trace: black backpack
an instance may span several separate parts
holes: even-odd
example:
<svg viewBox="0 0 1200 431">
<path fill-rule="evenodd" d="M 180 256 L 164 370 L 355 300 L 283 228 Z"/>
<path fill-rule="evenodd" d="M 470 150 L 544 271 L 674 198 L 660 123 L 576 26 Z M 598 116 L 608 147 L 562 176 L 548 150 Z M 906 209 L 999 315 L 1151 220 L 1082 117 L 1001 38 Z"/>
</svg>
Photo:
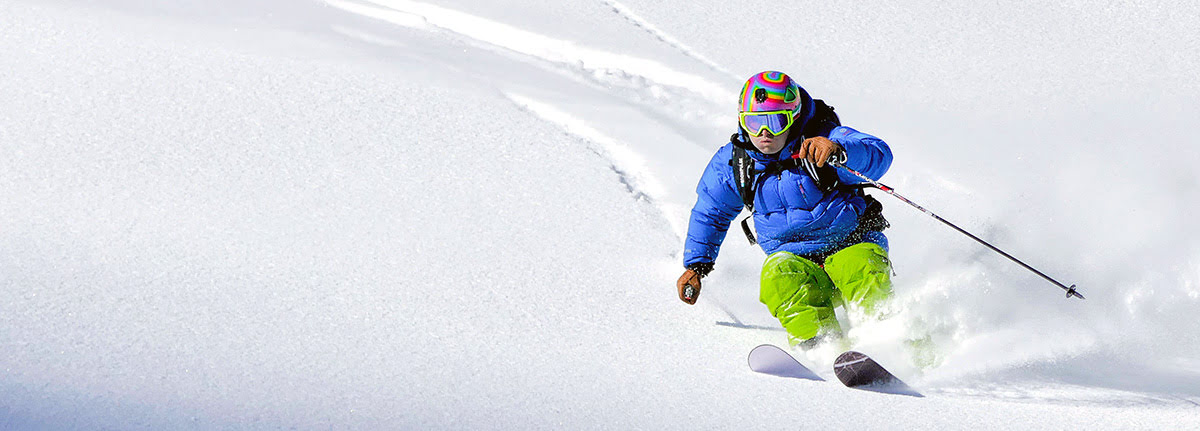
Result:
<svg viewBox="0 0 1200 431">
<path fill-rule="evenodd" d="M 776 175 L 786 170 L 802 167 L 813 179 L 819 189 L 826 193 L 836 189 L 850 191 L 863 197 L 867 204 L 866 210 L 859 218 L 858 228 L 851 234 L 850 240 L 855 243 L 867 232 L 883 230 L 890 226 L 882 214 L 882 204 L 862 190 L 870 184 L 841 184 L 834 166 L 828 164 L 819 168 L 805 159 L 791 158 L 770 163 L 761 171 L 756 170 L 754 161 L 746 151 L 754 148 L 739 125 L 739 132 L 732 135 L 730 139 L 734 146 L 729 164 L 732 169 L 733 177 L 743 201 L 744 207 L 753 212 L 753 201 L 759 180 L 768 176 Z M 800 141 L 813 136 L 827 136 L 829 132 L 840 125 L 840 120 L 833 108 L 820 99 L 814 99 L 815 105 L 814 115 L 805 125 L 796 139 Z M 752 245 L 758 242 L 748 224 L 752 214 L 742 220 L 741 225 L 748 240 Z"/>
</svg>

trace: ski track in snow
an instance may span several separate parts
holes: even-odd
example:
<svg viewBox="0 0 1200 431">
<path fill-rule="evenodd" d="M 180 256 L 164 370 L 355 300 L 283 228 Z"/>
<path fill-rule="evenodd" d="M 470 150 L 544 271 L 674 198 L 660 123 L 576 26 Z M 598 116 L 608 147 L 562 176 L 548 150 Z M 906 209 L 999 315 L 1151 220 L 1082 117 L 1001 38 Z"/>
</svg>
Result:
<svg viewBox="0 0 1200 431">
<path fill-rule="evenodd" d="M 615 12 L 625 18 L 636 26 L 643 29 L 659 40 L 677 49 L 685 55 L 694 59 L 706 65 L 714 70 L 727 76 L 736 81 L 742 78 L 704 56 L 677 39 L 658 28 L 648 21 L 637 14 L 630 8 L 615 0 L 604 0 L 604 3 L 612 7 Z"/>
<path fill-rule="evenodd" d="M 732 97 L 723 84 L 667 66 L 658 61 L 591 48 L 451 9 L 405 0 L 323 0 L 326 4 L 355 14 L 408 28 L 438 33 L 477 47 L 499 53 L 590 85 L 611 95 L 620 96 L 632 105 L 641 107 L 644 114 L 702 143 L 699 147 L 706 148 L 709 140 L 686 123 L 713 124 L 727 123 L 726 119 L 712 108 L 728 105 Z M 333 31 L 364 42 L 389 47 L 387 39 L 362 31 L 350 31 L 343 27 L 334 27 Z M 704 64 L 708 61 L 685 46 L 671 45 L 670 37 L 660 31 L 647 32 L 693 60 Z M 619 15 L 636 26 L 640 22 L 614 8 Z"/>
<path fill-rule="evenodd" d="M 352 12 L 408 27 L 421 28 L 420 23 L 479 42 L 541 60 L 563 65 L 572 65 L 599 75 L 615 73 L 633 75 L 661 85 L 686 88 L 712 101 L 723 102 L 729 98 L 729 91 L 723 86 L 696 75 L 675 69 L 654 60 L 609 52 L 546 36 L 533 32 L 459 11 L 429 4 L 407 0 L 362 0 L 375 7 L 341 0 L 324 0 L 327 4 Z M 666 36 L 659 32 L 651 31 L 658 37 Z"/>
<path fill-rule="evenodd" d="M 665 216 L 664 208 L 658 203 L 664 200 L 664 188 L 649 173 L 645 159 L 633 150 L 592 127 L 582 120 L 558 109 L 550 104 L 538 101 L 528 96 L 510 92 L 504 95 L 521 108 L 537 117 L 554 125 L 586 142 L 594 153 L 608 161 L 610 168 L 617 176 L 619 181 L 637 200 L 646 202 L 655 208 L 660 216 Z M 676 231 L 675 236 L 681 239 L 685 233 Z M 664 218 L 663 222 L 669 225 L 668 221 Z"/>
<path fill-rule="evenodd" d="M 485 48 L 516 54 L 524 60 L 623 96 L 628 101 L 656 112 L 666 110 L 685 117 L 696 114 L 691 100 L 725 101 L 729 96 L 726 88 L 701 77 L 676 70 L 651 60 L 594 49 L 440 6 L 406 0 L 323 0 L 327 4 L 349 12 L 409 28 L 438 32 L 461 38 Z M 673 200 L 648 166 L 646 158 L 628 146 L 588 125 L 587 121 L 547 102 L 513 92 L 505 92 L 505 96 L 522 108 L 570 134 L 597 145 L 592 151 L 607 159 L 620 181 L 635 198 L 646 200 L 658 209 L 677 237 L 682 238 L 686 233 L 686 225 L 671 217 L 678 210 L 668 203 Z M 627 7 L 614 1 L 605 1 L 614 12 L 630 23 L 687 56 L 733 79 L 733 75 L 635 14 Z M 359 30 L 338 26 L 333 31 L 361 41 L 383 46 L 394 46 L 388 39 Z"/>
<path fill-rule="evenodd" d="M 430 30 L 434 29 L 433 25 L 421 15 L 401 10 L 384 8 L 371 6 L 352 1 L 336 0 L 324 0 L 327 4 L 353 13 L 372 17 L 405 27 Z M 352 32 L 347 35 L 361 36 L 363 33 Z"/>
</svg>

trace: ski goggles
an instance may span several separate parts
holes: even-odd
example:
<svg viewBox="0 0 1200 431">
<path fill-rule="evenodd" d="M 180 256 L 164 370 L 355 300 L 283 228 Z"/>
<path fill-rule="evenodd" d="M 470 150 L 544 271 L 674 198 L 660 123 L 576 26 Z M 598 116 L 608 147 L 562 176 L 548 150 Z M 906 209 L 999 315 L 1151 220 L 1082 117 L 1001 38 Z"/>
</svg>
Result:
<svg viewBox="0 0 1200 431">
<path fill-rule="evenodd" d="M 742 128 L 752 135 L 757 136 L 764 130 L 774 135 L 781 135 L 791 127 L 794 121 L 792 110 L 780 110 L 778 111 L 752 112 L 743 112 L 739 113 L 739 121 Z"/>
</svg>

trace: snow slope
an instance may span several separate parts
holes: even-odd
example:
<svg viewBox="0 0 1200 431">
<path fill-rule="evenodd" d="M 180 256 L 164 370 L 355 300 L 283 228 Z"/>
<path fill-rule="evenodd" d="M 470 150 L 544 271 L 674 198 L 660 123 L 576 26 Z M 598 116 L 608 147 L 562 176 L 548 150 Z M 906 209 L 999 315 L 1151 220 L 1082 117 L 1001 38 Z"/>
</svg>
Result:
<svg viewBox="0 0 1200 431">
<path fill-rule="evenodd" d="M 2 0 L 0 9 L 0 309 L 0 429 L 579 429 L 911 428 L 1186 429 L 1200 427 L 1200 244 L 1188 216 L 1198 210 L 1198 153 L 1187 121 L 1197 114 L 1196 48 L 1195 6 L 1182 4 L 1021 6 L 994 10 L 926 4 L 766 10 L 752 2 L 603 1 L 573 2 L 347 0 L 283 1 Z M 731 235 L 696 307 L 675 299 L 681 244 L 697 175 L 731 130 L 735 92 L 743 77 L 767 67 L 791 72 L 836 106 L 848 124 L 888 139 L 898 157 L 885 183 L 1068 282 L 1079 284 L 1088 301 L 1067 301 L 1051 286 L 886 196 L 899 301 L 893 318 L 854 329 L 860 347 L 886 360 L 926 396 L 919 399 L 848 390 L 832 383 L 781 379 L 749 372 L 744 357 L 758 343 L 786 343 L 755 298 L 761 252 Z M 767 38 L 752 50 L 736 43 L 748 19 L 799 15 L 816 24 L 794 38 Z M 945 359 L 938 367 L 917 371 L 898 346 L 913 333 L 932 333 Z M 822 352 L 806 359 L 822 372 L 830 359 Z"/>
</svg>

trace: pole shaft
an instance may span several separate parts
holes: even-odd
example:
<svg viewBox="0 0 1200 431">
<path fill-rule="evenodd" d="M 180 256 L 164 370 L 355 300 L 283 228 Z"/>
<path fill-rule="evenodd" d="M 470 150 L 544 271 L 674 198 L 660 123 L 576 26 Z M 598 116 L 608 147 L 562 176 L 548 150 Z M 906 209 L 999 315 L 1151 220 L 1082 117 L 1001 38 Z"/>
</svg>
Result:
<svg viewBox="0 0 1200 431">
<path fill-rule="evenodd" d="M 930 211 L 899 194 L 893 189 L 854 170 L 837 161 L 830 161 L 835 166 L 841 168 L 860 178 L 875 187 L 914 207 L 937 220 L 974 240 L 1034 273 L 1051 283 L 1065 290 L 1068 298 L 1073 296 L 1084 299 L 1082 295 L 1077 292 L 1075 285 L 1067 286 L 993 245 Z"/>
</svg>

